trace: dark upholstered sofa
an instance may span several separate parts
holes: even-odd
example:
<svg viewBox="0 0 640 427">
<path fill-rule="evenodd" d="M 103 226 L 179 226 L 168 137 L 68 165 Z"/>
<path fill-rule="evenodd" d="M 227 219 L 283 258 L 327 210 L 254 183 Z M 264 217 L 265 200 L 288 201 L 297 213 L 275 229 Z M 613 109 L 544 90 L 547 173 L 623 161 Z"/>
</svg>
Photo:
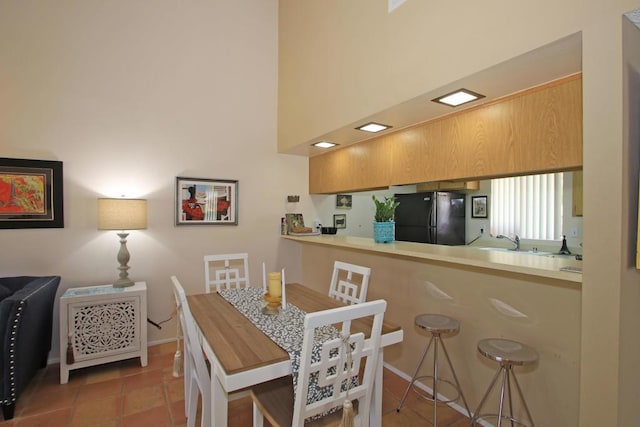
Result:
<svg viewBox="0 0 640 427">
<path fill-rule="evenodd" d="M 52 338 L 52 318 L 56 292 L 60 282 L 60 276 L 33 277 L 29 276 L 0 278 L 0 402 L 5 420 L 13 418 L 16 401 L 39 369 L 46 366 Z"/>
</svg>

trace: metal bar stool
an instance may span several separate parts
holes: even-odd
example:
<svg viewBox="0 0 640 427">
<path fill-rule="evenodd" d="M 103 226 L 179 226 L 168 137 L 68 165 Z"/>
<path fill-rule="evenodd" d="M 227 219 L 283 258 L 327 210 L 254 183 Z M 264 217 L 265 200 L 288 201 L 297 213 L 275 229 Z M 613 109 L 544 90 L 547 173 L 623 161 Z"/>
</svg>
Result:
<svg viewBox="0 0 640 427">
<path fill-rule="evenodd" d="M 415 317 L 415 325 L 431 333 L 431 337 L 424 351 L 421 359 L 410 382 L 405 391 L 397 410 L 399 412 L 411 388 L 422 398 L 433 402 L 433 424 L 437 427 L 437 403 L 448 403 L 455 402 L 461 397 L 470 418 L 471 414 L 454 369 L 443 341 L 441 339 L 441 334 L 446 333 L 454 333 L 459 331 L 460 326 L 457 320 L 444 315 L 434 314 L 422 314 Z M 455 384 L 452 382 L 439 376 L 439 366 L 438 362 L 439 358 L 439 345 L 441 345 L 448 364 L 452 373 Z M 433 370 L 431 375 L 418 376 L 419 372 L 432 343 L 434 348 Z M 444 400 L 438 395 L 439 383 L 446 383 L 456 390 L 457 394 L 454 399 Z M 433 396 L 426 395 L 414 384 L 420 379 L 431 379 Z"/>
<path fill-rule="evenodd" d="M 534 426 L 533 420 L 516 377 L 513 365 L 527 365 L 535 363 L 538 359 L 538 353 L 532 348 L 526 345 L 512 340 L 496 338 L 479 340 L 477 348 L 480 354 L 489 359 L 499 362 L 500 365 L 471 420 L 470 426 L 475 426 L 480 419 L 489 418 L 497 418 L 497 427 L 501 427 L 503 419 L 511 421 L 511 425 L 528 426 L 522 422 L 513 417 L 513 411 L 511 387 L 511 377 L 516 385 L 517 392 L 525 410 L 529 423 L 530 427 Z M 500 390 L 500 400 L 499 409 L 497 414 L 482 414 L 481 411 L 498 379 L 502 372 L 502 380 Z M 507 395 L 508 414 L 504 412 L 505 391 Z"/>
</svg>

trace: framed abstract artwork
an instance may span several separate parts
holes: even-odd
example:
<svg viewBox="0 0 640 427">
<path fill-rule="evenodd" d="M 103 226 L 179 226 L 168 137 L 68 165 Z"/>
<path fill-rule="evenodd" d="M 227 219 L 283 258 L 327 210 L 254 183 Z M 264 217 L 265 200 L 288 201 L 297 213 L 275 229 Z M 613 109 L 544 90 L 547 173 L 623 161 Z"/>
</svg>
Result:
<svg viewBox="0 0 640 427">
<path fill-rule="evenodd" d="M 176 177 L 176 194 L 175 221 L 176 225 L 238 225 L 238 180 L 233 180 Z"/>
<path fill-rule="evenodd" d="M 0 229 L 32 228 L 64 228 L 63 205 L 63 169 L 62 162 L 56 161 L 4 158 L 0 158 Z"/>
</svg>

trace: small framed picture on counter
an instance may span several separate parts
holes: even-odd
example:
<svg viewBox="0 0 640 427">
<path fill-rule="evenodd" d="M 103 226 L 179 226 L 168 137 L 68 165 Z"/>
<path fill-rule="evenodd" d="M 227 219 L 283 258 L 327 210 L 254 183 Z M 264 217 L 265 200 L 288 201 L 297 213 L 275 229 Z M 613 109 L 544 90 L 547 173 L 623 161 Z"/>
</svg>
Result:
<svg viewBox="0 0 640 427">
<path fill-rule="evenodd" d="M 472 207 L 471 205 L 472 213 L 472 218 L 488 218 L 488 209 L 487 202 L 488 196 L 472 196 Z"/>
</svg>

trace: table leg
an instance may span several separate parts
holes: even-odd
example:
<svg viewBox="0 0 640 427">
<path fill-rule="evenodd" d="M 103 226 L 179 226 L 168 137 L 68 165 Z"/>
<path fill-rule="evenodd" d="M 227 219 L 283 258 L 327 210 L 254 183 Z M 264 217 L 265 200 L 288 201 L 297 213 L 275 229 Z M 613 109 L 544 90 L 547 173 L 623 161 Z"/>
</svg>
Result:
<svg viewBox="0 0 640 427">
<path fill-rule="evenodd" d="M 212 410 L 211 419 L 211 427 L 226 427 L 228 422 L 228 394 L 225 390 L 215 372 L 211 371 L 211 406 Z"/>
<path fill-rule="evenodd" d="M 370 407 L 370 427 L 382 427 L 382 405 L 383 383 L 383 349 L 381 346 L 379 352 L 373 388 L 372 403 Z"/>
</svg>

